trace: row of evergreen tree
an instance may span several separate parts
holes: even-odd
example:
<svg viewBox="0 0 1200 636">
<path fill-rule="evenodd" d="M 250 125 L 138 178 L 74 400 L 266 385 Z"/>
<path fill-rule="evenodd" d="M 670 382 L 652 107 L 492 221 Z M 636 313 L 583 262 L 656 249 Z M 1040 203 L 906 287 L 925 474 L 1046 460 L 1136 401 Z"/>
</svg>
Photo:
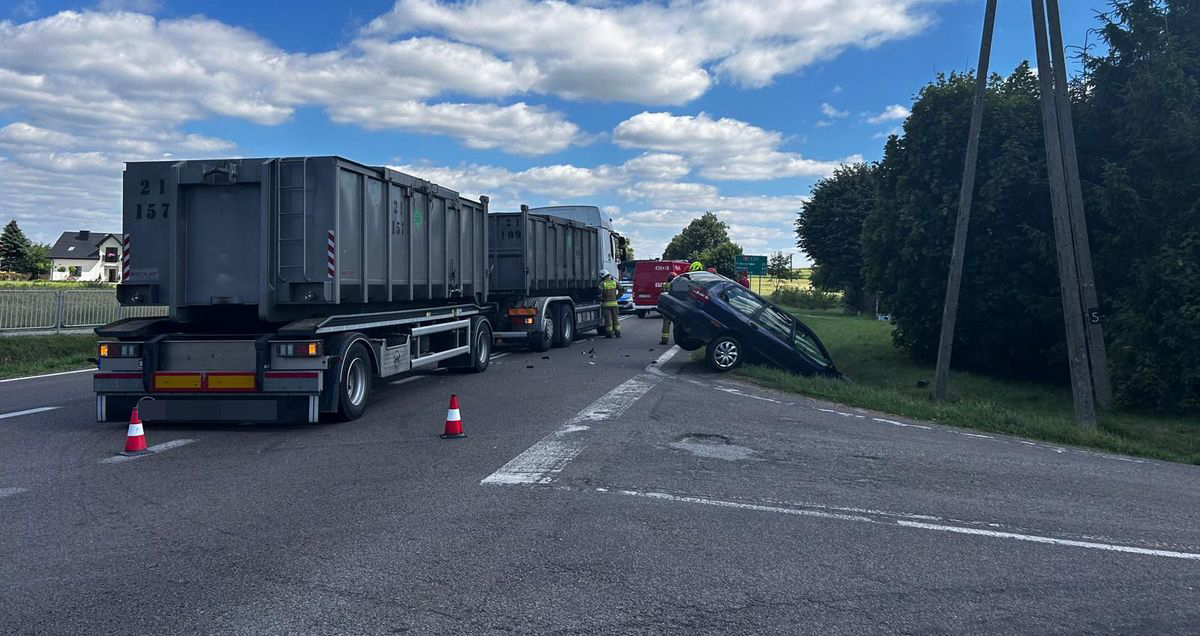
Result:
<svg viewBox="0 0 1200 636">
<path fill-rule="evenodd" d="M 1115 0 L 1110 11 L 1099 16 L 1103 53 L 1082 52 L 1083 71 L 1073 80 L 1072 97 L 1086 212 L 1116 397 L 1121 405 L 1164 411 L 1200 411 L 1200 175 L 1200 0 Z M 814 284 L 847 291 L 847 298 L 878 290 L 895 323 L 894 343 L 921 360 L 935 360 L 973 90 L 971 72 L 940 76 L 921 90 L 901 133 L 888 139 L 881 162 L 844 167 L 815 186 L 797 221 L 799 244 L 815 259 Z M 1037 79 L 1025 62 L 1006 77 L 992 76 L 989 82 L 954 353 L 956 366 L 1012 376 L 1064 377 L 1066 360 Z"/>
</svg>

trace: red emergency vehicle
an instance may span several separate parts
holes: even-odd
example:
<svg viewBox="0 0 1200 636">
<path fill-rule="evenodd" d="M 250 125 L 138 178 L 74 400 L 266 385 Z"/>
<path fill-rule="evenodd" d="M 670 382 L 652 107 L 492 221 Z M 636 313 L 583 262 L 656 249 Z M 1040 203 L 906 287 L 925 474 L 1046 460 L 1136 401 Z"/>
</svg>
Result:
<svg viewBox="0 0 1200 636">
<path fill-rule="evenodd" d="M 662 286 L 669 274 L 673 272 L 677 275 L 689 271 L 690 264 L 685 261 L 648 260 L 636 262 L 633 281 L 633 299 L 636 315 L 640 318 L 644 318 L 647 312 L 656 309 L 659 295 L 662 290 Z"/>
</svg>

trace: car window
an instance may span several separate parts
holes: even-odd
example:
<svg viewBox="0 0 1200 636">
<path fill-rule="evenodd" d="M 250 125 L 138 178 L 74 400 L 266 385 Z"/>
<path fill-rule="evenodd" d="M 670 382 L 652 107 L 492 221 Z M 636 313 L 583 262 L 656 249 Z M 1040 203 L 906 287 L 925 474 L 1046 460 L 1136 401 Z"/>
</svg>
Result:
<svg viewBox="0 0 1200 636">
<path fill-rule="evenodd" d="M 762 313 L 757 320 L 764 328 L 782 341 L 786 343 L 791 341 L 793 323 L 791 318 L 773 307 L 768 307 Z"/>
<path fill-rule="evenodd" d="M 748 317 L 754 314 L 765 306 L 763 303 L 740 287 L 730 287 L 721 293 L 721 298 L 734 309 Z"/>
<path fill-rule="evenodd" d="M 824 366 L 828 366 L 831 362 L 822 351 L 821 348 L 806 329 L 797 328 L 794 333 L 793 346 L 800 351 L 805 353 Z"/>
</svg>

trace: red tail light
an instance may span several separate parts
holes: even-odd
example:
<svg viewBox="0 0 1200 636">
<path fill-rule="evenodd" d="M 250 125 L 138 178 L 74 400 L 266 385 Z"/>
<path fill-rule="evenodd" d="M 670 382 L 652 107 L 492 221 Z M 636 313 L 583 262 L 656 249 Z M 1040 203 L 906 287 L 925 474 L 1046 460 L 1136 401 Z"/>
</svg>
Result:
<svg viewBox="0 0 1200 636">
<path fill-rule="evenodd" d="M 689 295 L 702 303 L 708 303 L 710 298 L 706 290 L 697 286 L 689 286 Z"/>
</svg>

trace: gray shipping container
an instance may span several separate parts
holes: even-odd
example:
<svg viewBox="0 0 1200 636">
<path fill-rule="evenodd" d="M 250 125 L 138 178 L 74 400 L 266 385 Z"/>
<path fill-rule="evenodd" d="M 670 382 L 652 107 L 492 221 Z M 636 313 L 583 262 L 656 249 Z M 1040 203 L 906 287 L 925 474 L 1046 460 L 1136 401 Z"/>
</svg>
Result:
<svg viewBox="0 0 1200 636">
<path fill-rule="evenodd" d="M 373 312 L 463 302 L 483 303 L 487 296 L 487 199 L 468 200 L 454 191 L 387 168 L 366 166 L 336 156 L 144 162 L 128 162 L 124 175 L 123 212 L 127 259 L 118 295 L 122 305 L 168 304 L 172 318 L 181 323 L 222 319 L 281 322 L 323 315 Z"/>
<path fill-rule="evenodd" d="M 520 212 L 489 214 L 488 221 L 490 273 L 489 288 L 493 295 L 529 296 L 572 295 L 595 292 L 599 283 L 599 260 L 596 228 L 571 220 L 549 215 L 532 214 L 523 206 Z"/>
</svg>

